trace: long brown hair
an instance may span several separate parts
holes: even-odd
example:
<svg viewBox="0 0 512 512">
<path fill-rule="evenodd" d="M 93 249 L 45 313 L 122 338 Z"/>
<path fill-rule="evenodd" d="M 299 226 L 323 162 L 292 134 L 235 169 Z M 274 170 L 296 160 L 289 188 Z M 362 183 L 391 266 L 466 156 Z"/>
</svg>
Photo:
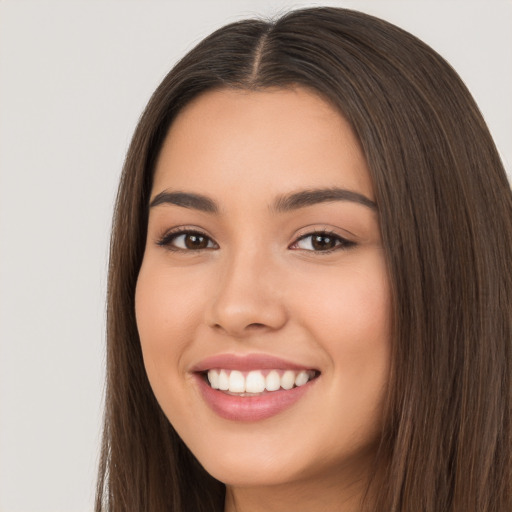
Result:
<svg viewBox="0 0 512 512">
<path fill-rule="evenodd" d="M 145 374 L 134 312 L 134 293 L 145 244 L 149 196 L 155 160 L 172 120 L 186 104 L 203 92 L 215 88 L 254 89 L 300 85 L 317 91 L 346 117 L 360 140 L 371 173 L 392 290 L 393 309 L 392 372 L 381 442 L 375 463 L 376 470 L 367 493 L 369 509 L 381 512 L 509 512 L 512 508 L 511 346 L 512 336 L 512 194 L 502 165 L 482 116 L 462 81 L 442 58 L 417 38 L 386 22 L 358 12 L 333 8 L 317 8 L 294 11 L 273 22 L 250 20 L 227 25 L 206 38 L 176 65 L 155 91 L 138 124 L 128 152 L 118 194 L 112 233 L 108 296 L 106 409 L 96 511 L 202 512 L 223 510 L 224 485 L 208 475 L 177 435 L 156 402 Z"/>
</svg>

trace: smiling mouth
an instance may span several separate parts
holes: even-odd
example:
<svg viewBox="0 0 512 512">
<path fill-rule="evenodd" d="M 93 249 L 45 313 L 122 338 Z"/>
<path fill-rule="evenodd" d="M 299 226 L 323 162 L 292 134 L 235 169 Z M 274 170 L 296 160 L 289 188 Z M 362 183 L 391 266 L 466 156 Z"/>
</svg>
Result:
<svg viewBox="0 0 512 512">
<path fill-rule="evenodd" d="M 285 390 L 290 390 L 294 388 L 303 386 L 312 380 L 316 379 L 321 373 L 316 370 L 281 370 L 277 369 L 255 370 L 246 372 L 235 370 L 217 368 L 202 372 L 203 377 L 212 389 L 224 392 L 225 394 L 244 397 L 260 396 L 264 394 Z"/>
</svg>

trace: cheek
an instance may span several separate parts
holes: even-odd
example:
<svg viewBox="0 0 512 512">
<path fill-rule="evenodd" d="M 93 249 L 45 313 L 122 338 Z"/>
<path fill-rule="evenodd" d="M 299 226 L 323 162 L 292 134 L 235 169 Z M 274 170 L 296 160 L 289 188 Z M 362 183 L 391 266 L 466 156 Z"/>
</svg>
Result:
<svg viewBox="0 0 512 512">
<path fill-rule="evenodd" d="M 303 309 L 300 316 L 316 334 L 314 338 L 320 343 L 327 343 L 331 346 L 329 352 L 349 350 L 355 353 L 363 352 L 375 345 L 389 345 L 391 320 L 391 298 L 386 268 L 380 254 L 369 253 L 366 257 L 361 257 L 357 262 L 338 269 L 316 274 L 314 278 L 300 283 L 295 294 L 297 300 L 297 309 Z"/>
<path fill-rule="evenodd" d="M 151 383 L 156 393 L 160 381 L 168 382 L 174 376 L 183 372 L 180 363 L 180 356 L 193 338 L 193 334 L 200 324 L 200 312 L 204 295 L 198 287 L 193 285 L 195 279 L 185 278 L 183 272 L 171 272 L 151 262 L 144 261 L 138 277 L 135 298 L 135 307 L 136 319 L 146 370 Z M 177 372 L 166 371 L 171 368 Z"/>
<path fill-rule="evenodd" d="M 309 331 L 316 344 L 329 356 L 328 377 L 332 379 L 331 392 L 340 398 L 351 411 L 361 413 L 361 423 L 370 414 L 380 409 L 389 378 L 391 343 L 391 301 L 389 283 L 383 258 L 377 253 L 361 259 L 355 264 L 339 269 L 335 272 L 316 275 L 314 280 L 309 280 L 309 287 L 304 282 L 302 288 L 308 292 L 301 295 L 297 292 L 297 310 L 302 307 L 300 316 L 303 328 Z"/>
</svg>

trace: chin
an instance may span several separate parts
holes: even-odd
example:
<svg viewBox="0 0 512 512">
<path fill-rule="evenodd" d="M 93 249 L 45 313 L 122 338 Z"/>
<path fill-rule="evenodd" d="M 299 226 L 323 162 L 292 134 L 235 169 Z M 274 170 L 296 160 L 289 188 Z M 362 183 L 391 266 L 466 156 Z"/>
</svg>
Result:
<svg viewBox="0 0 512 512">
<path fill-rule="evenodd" d="M 235 487 L 262 487 L 286 485 L 301 479 L 301 471 L 296 472 L 288 465 L 276 460 L 270 461 L 257 461 L 246 459 L 233 461 L 228 458 L 228 460 L 219 460 L 212 464 L 208 464 L 204 466 L 207 472 L 215 478 L 228 486 Z"/>
<path fill-rule="evenodd" d="M 192 447 L 196 457 L 208 473 L 218 480 L 231 487 L 247 487 L 290 486 L 307 482 L 324 482 L 332 480 L 336 483 L 368 473 L 374 458 L 377 442 L 363 443 L 350 436 L 347 440 L 346 447 L 338 446 L 338 450 L 324 450 L 316 443 L 297 438 L 292 432 L 278 439 L 260 432 L 257 438 L 246 438 L 233 436 L 230 443 L 219 441 L 208 445 Z M 212 444 L 216 446 L 216 450 L 211 450 Z"/>
</svg>

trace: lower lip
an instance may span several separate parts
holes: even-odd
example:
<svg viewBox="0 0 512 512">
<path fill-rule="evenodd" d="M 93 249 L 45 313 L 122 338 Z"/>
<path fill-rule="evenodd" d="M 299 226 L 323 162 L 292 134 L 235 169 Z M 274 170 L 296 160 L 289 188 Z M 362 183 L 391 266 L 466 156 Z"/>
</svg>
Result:
<svg viewBox="0 0 512 512">
<path fill-rule="evenodd" d="M 234 421 L 254 422 L 266 419 L 276 415 L 287 409 L 293 405 L 305 395 L 317 379 L 310 381 L 304 385 L 287 390 L 283 390 L 268 392 L 258 396 L 253 396 L 243 397 L 234 395 L 230 395 L 218 390 L 211 388 L 201 375 L 197 373 L 197 379 L 202 396 L 211 409 L 222 418 Z"/>
</svg>

